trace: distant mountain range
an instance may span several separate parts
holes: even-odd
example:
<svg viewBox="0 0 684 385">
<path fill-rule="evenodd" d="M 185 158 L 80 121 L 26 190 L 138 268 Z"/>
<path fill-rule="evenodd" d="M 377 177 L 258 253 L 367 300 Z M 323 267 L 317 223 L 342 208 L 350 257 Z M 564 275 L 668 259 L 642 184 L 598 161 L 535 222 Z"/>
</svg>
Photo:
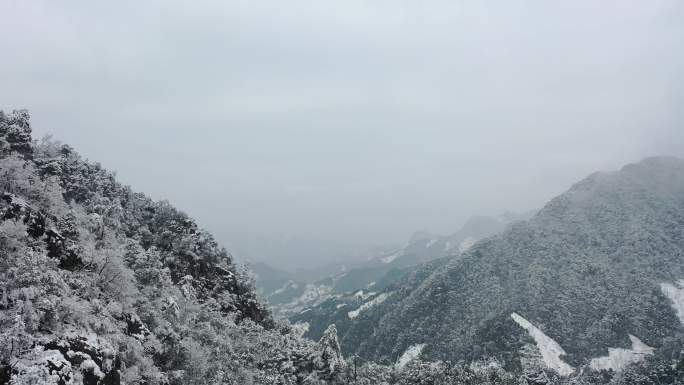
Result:
<svg viewBox="0 0 684 385">
<path fill-rule="evenodd" d="M 328 304 L 318 307 L 329 300 L 338 304 L 350 298 L 354 301 L 385 289 L 416 268 L 419 264 L 449 255 L 458 255 L 467 250 L 478 240 L 502 231 L 510 221 L 516 221 L 526 217 L 530 217 L 533 213 L 518 215 L 508 213 L 497 218 L 482 216 L 470 218 L 460 230 L 448 236 L 437 236 L 424 231 L 416 232 L 404 246 L 382 251 L 365 261 L 344 265 L 340 263 L 337 267 L 337 271 L 321 278 L 316 278 L 315 272 L 301 273 L 290 273 L 276 269 L 264 263 L 254 263 L 249 266 L 255 274 L 257 287 L 262 295 L 277 312 L 297 322 L 308 322 L 310 316 L 319 317 L 318 310 L 325 308 Z M 318 323 L 323 329 L 310 331 L 313 337 L 318 338 L 328 324 Z M 310 310 L 307 316 L 299 315 L 304 310 Z"/>
</svg>

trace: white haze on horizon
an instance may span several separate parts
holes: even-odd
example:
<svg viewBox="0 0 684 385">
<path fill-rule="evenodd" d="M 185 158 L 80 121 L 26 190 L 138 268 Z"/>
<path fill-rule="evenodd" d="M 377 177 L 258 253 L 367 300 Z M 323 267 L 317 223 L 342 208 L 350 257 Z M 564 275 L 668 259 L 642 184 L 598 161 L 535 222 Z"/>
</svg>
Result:
<svg viewBox="0 0 684 385">
<path fill-rule="evenodd" d="M 265 259 L 276 266 L 293 268 L 320 265 L 375 244 L 401 243 L 419 228 L 445 234 L 456 231 L 469 216 L 535 209 L 593 171 L 614 169 L 654 154 L 684 155 L 684 3 L 674 0 L 636 1 L 427 1 L 353 0 L 325 2 L 310 0 L 121 1 L 117 2 L 0 0 L 0 53 L 0 109 L 29 108 L 37 136 L 49 133 L 118 173 L 120 180 L 157 199 L 166 198 L 211 230 L 233 253 Z"/>
</svg>

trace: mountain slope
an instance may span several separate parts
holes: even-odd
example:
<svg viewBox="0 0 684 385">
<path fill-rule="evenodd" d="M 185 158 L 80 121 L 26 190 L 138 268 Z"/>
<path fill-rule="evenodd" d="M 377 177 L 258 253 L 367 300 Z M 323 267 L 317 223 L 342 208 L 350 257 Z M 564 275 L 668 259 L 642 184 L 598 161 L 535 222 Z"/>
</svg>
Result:
<svg viewBox="0 0 684 385">
<path fill-rule="evenodd" d="M 352 264 L 349 268 L 321 279 L 304 283 L 295 279 L 288 280 L 280 287 L 273 291 L 269 278 L 260 282 L 257 276 L 257 286 L 264 294 L 269 303 L 277 313 L 288 317 L 295 322 L 307 322 L 314 326 L 306 335 L 318 339 L 329 323 L 338 321 L 340 317 L 333 317 L 324 322 L 326 316 L 319 312 L 319 306 L 328 307 L 331 301 L 338 305 L 357 301 L 359 292 L 376 293 L 383 290 L 413 270 L 420 264 L 448 255 L 459 255 L 473 245 L 477 240 L 500 232 L 510 223 L 491 217 L 480 216 L 469 219 L 460 230 L 448 236 L 438 236 L 423 232 L 416 232 L 407 243 L 401 247 L 384 251 L 361 263 Z M 313 310 L 300 318 L 300 313 L 308 309 Z M 311 316 L 320 321 L 315 323 Z M 266 278 L 270 275 L 267 271 Z"/>
<path fill-rule="evenodd" d="M 527 214 L 517 215 L 509 213 L 500 219 L 494 217 L 480 216 L 472 217 L 456 232 L 448 236 L 437 236 L 424 232 L 417 232 L 404 247 L 379 256 L 361 267 L 353 268 L 343 274 L 339 274 L 330 281 L 332 289 L 316 301 L 303 304 L 290 313 L 289 320 L 295 323 L 302 323 L 310 326 L 304 336 L 314 339 L 320 338 L 328 325 L 334 323 L 341 334 L 345 333 L 356 317 L 349 317 L 359 309 L 364 311 L 375 303 L 379 297 L 384 299 L 384 292 L 392 289 L 403 278 L 417 271 L 439 265 L 441 261 L 433 264 L 429 261 L 440 260 L 445 256 L 455 257 L 465 252 L 479 240 L 500 232 L 507 226 L 524 218 Z"/>
<path fill-rule="evenodd" d="M 341 339 L 343 349 L 377 360 L 394 361 L 410 346 L 424 343 L 423 357 L 430 359 L 471 360 L 487 355 L 495 355 L 510 368 L 521 366 L 521 348 L 533 341 L 526 330 L 514 321 L 512 313 L 519 314 L 563 348 L 562 359 L 575 369 L 589 364 L 592 358 L 609 355 L 609 348 L 632 348 L 631 335 L 636 336 L 648 346 L 661 349 L 670 349 L 682 337 L 682 326 L 673 309 L 673 302 L 662 293 L 660 284 L 678 282 L 684 275 L 684 161 L 673 158 L 650 158 L 612 173 L 597 173 L 578 183 L 567 192 L 553 200 L 531 220 L 516 224 L 502 234 L 479 242 L 461 257 L 452 260 L 443 268 L 436 269 L 425 279 L 400 285 L 384 302 L 361 316 Z"/>
<path fill-rule="evenodd" d="M 151 384 L 239 384 L 300 383 L 305 379 L 331 379 L 341 371 L 334 328 L 320 344 L 302 338 L 287 324 L 277 324 L 257 298 L 247 274 L 234 264 L 229 254 L 190 218 L 166 202 L 156 202 L 118 183 L 112 174 L 95 163 L 84 161 L 71 147 L 50 141 L 32 142 L 28 112 L 17 111 L 7 115 L 0 110 L 0 384 Z"/>
</svg>

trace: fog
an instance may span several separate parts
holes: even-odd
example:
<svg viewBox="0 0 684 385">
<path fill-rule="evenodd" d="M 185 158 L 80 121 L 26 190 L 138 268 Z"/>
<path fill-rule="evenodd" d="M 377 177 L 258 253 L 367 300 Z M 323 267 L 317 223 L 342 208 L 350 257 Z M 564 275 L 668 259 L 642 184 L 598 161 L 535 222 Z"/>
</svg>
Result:
<svg viewBox="0 0 684 385">
<path fill-rule="evenodd" d="M 36 134 L 48 134 L 75 147 L 82 155 L 116 171 L 121 181 L 157 199 L 167 199 L 195 218 L 239 257 L 263 259 L 283 268 L 311 267 L 352 255 L 374 245 L 404 242 L 416 229 L 445 234 L 456 231 L 469 216 L 535 209 L 593 171 L 614 169 L 654 154 L 684 155 L 684 4 L 680 1 L 510 1 L 306 0 L 138 1 L 32 1 L 0 0 L 0 109 L 28 108 Z"/>
</svg>

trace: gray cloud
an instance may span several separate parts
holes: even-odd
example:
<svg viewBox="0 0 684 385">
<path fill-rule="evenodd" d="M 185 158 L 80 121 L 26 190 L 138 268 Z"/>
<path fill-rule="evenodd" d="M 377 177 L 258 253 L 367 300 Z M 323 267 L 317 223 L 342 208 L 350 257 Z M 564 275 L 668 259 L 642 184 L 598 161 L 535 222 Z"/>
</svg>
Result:
<svg viewBox="0 0 684 385">
<path fill-rule="evenodd" d="M 326 260 L 373 243 L 400 242 L 418 228 L 447 233 L 455 230 L 469 215 L 535 208 L 593 170 L 608 169 L 654 154 L 684 155 L 684 26 L 684 6 L 678 0 L 635 1 L 433 1 L 350 0 L 331 2 L 297 0 L 159 1 L 22 1 L 0 0 L 0 74 L 0 108 L 30 108 L 37 133 L 50 133 L 119 173 L 121 180 L 157 198 L 167 198 L 194 216 L 232 249 L 294 264 L 310 263 L 314 255 Z M 292 249 L 278 251 L 281 239 L 294 239 Z"/>
</svg>

